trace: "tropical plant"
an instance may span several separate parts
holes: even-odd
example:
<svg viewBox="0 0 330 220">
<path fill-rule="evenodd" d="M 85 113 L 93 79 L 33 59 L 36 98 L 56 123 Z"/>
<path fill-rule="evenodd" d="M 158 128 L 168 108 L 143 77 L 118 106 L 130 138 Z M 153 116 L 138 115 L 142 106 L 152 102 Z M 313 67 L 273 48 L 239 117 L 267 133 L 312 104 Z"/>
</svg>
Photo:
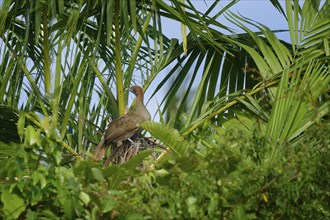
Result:
<svg viewBox="0 0 330 220">
<path fill-rule="evenodd" d="M 6 0 L 1 2 L 0 15 L 0 165 L 1 215 L 5 218 L 89 218 L 205 218 L 227 219 L 282 218 L 329 218 L 328 167 L 329 141 L 326 135 L 329 131 L 329 80 L 330 1 L 287 1 L 283 4 L 276 0 L 270 1 L 287 20 L 290 40 L 286 42 L 277 38 L 277 30 L 271 30 L 262 24 L 231 12 L 230 7 L 240 1 L 233 1 L 219 10 L 219 1 L 213 1 L 205 13 L 198 11 L 192 1 L 132 0 L 86 1 L 28 1 Z M 123 114 L 129 96 L 125 89 L 134 84 L 142 84 L 152 98 L 170 82 L 170 86 L 159 106 L 160 123 L 148 121 L 141 126 L 157 139 L 156 144 L 166 146 L 168 150 L 143 151 L 125 163 L 105 168 L 99 163 L 89 160 L 89 156 L 97 144 L 108 121 Z M 167 37 L 162 25 L 162 19 L 170 19 L 181 23 L 183 36 L 181 42 Z M 236 33 L 216 20 L 221 16 L 242 29 L 244 33 Z M 160 78 L 158 85 L 152 92 L 150 85 Z M 169 66 L 174 67 L 163 77 L 163 70 Z M 257 28 L 258 32 L 252 31 L 247 25 Z"/>
</svg>

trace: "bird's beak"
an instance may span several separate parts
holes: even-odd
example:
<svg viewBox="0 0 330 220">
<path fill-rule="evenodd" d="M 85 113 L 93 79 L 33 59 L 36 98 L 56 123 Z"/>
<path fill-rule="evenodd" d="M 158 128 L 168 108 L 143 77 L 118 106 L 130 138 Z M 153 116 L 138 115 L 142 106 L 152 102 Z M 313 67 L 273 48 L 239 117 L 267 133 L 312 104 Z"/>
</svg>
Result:
<svg viewBox="0 0 330 220">
<path fill-rule="evenodd" d="M 134 94 L 135 94 L 135 90 L 131 87 L 127 89 L 129 91 L 133 93 Z"/>
</svg>

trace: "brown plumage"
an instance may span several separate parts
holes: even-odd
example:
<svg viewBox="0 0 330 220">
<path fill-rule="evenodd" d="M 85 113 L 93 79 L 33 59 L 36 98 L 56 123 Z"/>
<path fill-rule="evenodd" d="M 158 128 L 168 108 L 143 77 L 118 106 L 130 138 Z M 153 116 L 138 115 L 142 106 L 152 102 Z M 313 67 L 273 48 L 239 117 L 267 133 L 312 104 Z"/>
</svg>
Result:
<svg viewBox="0 0 330 220">
<path fill-rule="evenodd" d="M 112 121 L 108 126 L 105 131 L 103 136 L 94 153 L 93 158 L 95 160 L 99 160 L 103 158 L 107 149 L 111 143 L 116 143 L 126 140 L 135 134 L 141 131 L 140 124 L 145 121 L 151 118 L 150 114 L 144 105 L 143 101 L 144 95 L 142 88 L 138 86 L 134 86 L 128 89 L 136 95 L 136 105 L 134 110 Z"/>
</svg>

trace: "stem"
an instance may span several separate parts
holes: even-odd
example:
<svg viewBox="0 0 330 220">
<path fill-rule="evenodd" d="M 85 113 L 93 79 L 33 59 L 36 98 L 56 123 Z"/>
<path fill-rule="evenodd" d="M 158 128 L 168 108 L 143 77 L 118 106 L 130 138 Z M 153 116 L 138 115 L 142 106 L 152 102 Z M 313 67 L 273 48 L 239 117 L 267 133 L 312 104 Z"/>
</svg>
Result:
<svg viewBox="0 0 330 220">
<path fill-rule="evenodd" d="M 53 103 L 53 107 L 52 112 L 53 110 L 52 117 L 52 128 L 54 128 L 54 132 L 56 131 L 58 119 L 59 103 L 60 103 L 62 87 L 61 84 L 61 66 L 62 48 L 63 50 L 62 43 L 62 39 L 60 38 L 58 43 L 58 47 L 56 59 L 55 76 L 54 94 Z"/>
<path fill-rule="evenodd" d="M 48 6 L 46 3 L 43 9 L 43 30 L 44 38 L 43 36 L 44 50 L 44 71 L 45 89 L 45 94 L 50 94 L 51 79 L 50 66 L 50 57 L 49 41 L 48 22 L 48 10 L 49 12 Z"/>
<path fill-rule="evenodd" d="M 124 115 L 125 113 L 125 107 L 123 87 L 123 76 L 122 72 L 121 53 L 120 30 L 120 0 L 116 0 L 115 3 L 115 15 L 114 19 L 115 29 L 115 57 L 116 77 L 117 91 L 117 95 L 118 107 L 119 115 Z"/>
</svg>

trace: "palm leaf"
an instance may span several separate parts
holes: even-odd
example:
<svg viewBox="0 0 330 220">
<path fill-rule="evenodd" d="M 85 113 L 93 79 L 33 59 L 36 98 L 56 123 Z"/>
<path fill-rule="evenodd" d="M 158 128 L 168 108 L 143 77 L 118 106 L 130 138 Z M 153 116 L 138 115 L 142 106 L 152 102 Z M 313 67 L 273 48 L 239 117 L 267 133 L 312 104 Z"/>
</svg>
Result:
<svg viewBox="0 0 330 220">
<path fill-rule="evenodd" d="M 141 124 L 141 127 L 147 131 L 154 137 L 161 141 L 167 147 L 177 155 L 180 156 L 185 156 L 189 148 L 191 148 L 190 144 L 182 137 L 178 131 L 165 125 L 150 121 L 148 121 Z"/>
<path fill-rule="evenodd" d="M 307 128 L 307 124 L 311 125 L 311 122 L 315 120 L 309 113 L 312 109 L 311 108 L 316 100 L 325 90 L 329 82 L 330 78 L 328 71 L 319 63 L 310 62 L 306 70 L 302 75 L 301 68 L 297 69 L 292 73 L 292 77 L 288 78 L 290 73 L 288 69 L 284 71 L 275 99 L 274 105 L 270 115 L 269 123 L 267 127 L 266 135 L 272 137 L 274 141 L 278 141 L 281 143 L 291 140 L 299 135 L 297 131 L 303 132 L 301 128 Z M 327 112 L 321 111 L 323 114 Z"/>
</svg>

